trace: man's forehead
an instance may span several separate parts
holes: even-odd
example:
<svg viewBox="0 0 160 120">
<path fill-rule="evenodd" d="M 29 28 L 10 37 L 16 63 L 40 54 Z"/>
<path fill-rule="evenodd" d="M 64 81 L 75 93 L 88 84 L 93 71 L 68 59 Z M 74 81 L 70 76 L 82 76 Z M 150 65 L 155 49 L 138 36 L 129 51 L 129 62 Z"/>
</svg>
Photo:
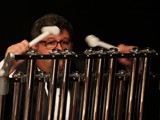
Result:
<svg viewBox="0 0 160 120">
<path fill-rule="evenodd" d="M 69 35 L 50 35 L 48 36 L 44 39 L 49 40 L 62 40 L 67 39 L 65 40 L 70 40 Z"/>
</svg>

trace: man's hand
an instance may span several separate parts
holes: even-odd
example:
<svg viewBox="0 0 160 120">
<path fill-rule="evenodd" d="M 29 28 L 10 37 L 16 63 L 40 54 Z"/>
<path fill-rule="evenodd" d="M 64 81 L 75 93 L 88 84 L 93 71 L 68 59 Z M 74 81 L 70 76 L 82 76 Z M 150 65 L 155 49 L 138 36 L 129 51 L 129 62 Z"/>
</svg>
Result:
<svg viewBox="0 0 160 120">
<path fill-rule="evenodd" d="M 29 42 L 26 40 L 24 40 L 20 42 L 12 45 L 8 47 L 6 52 L 5 55 L 5 59 L 7 57 L 8 53 L 12 52 L 13 54 L 17 55 L 21 55 L 25 53 L 27 53 L 25 52 L 29 50 Z M 21 64 L 24 60 L 15 60 L 10 70 L 10 74 L 11 73 L 15 70 L 17 66 Z"/>
<path fill-rule="evenodd" d="M 128 45 L 122 44 L 120 44 L 116 47 L 118 47 L 121 53 L 130 53 L 131 52 L 133 48 L 139 48 L 136 46 Z M 132 64 L 132 59 L 130 58 L 119 58 L 119 62 L 123 65 L 127 66 L 125 67 L 130 67 Z"/>
</svg>

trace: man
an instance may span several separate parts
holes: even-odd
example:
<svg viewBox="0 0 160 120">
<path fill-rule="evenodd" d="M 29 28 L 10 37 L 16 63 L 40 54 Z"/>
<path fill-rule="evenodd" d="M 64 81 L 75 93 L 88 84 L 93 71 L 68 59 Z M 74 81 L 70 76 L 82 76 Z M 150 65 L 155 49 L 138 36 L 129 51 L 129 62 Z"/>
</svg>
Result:
<svg viewBox="0 0 160 120">
<path fill-rule="evenodd" d="M 38 43 L 37 44 L 32 46 L 32 50 L 33 49 L 37 50 L 38 53 L 43 55 L 44 54 L 51 54 L 53 49 L 57 49 L 61 51 L 64 51 L 64 49 L 72 49 L 73 45 L 72 37 L 73 31 L 72 25 L 71 25 L 69 21 L 68 21 L 63 17 L 59 15 L 51 13 L 52 14 L 47 14 L 36 20 L 33 26 L 31 33 L 33 39 L 40 35 L 41 34 L 41 30 L 43 27 L 50 26 L 55 26 L 59 27 L 60 31 L 60 34 L 56 35 L 49 35 L 42 40 Z M 20 42 L 15 44 L 8 47 L 5 54 L 5 59 L 10 51 L 16 55 L 20 55 L 24 54 L 30 49 L 29 45 L 29 41 L 25 40 L 23 40 Z M 36 64 L 37 68 L 47 74 L 49 74 L 51 70 L 52 62 L 52 60 L 36 60 Z M 15 60 L 10 70 L 10 74 L 18 70 L 18 69 L 22 67 L 22 62 L 25 62 L 21 60 Z M 130 46 L 122 44 L 117 47 L 122 51 L 120 52 L 126 53 L 130 52 L 135 46 Z M 121 64 L 126 65 L 124 66 L 129 66 L 131 65 L 131 61 L 128 59 L 124 59 L 124 58 L 119 60 Z M 47 114 L 44 107 L 43 109 L 45 110 L 41 111 L 41 114 L 46 114 L 41 118 L 46 119 L 47 119 L 46 116 Z M 59 64 L 59 70 L 63 69 L 63 61 L 61 60 Z M 55 109 L 54 119 L 57 119 L 58 116 Z M 66 111 L 66 119 L 70 118 L 69 117 L 69 112 L 67 113 Z M 34 114 L 32 112 L 33 116 L 32 115 L 31 118 L 35 118 Z M 34 90 L 33 96 L 36 94 L 37 90 L 36 91 L 36 92 Z M 31 99 L 35 99 L 35 97 L 34 97 Z M 47 89 L 45 89 L 46 91 L 47 94 Z M 23 118 L 23 114 L 24 114 L 23 112 L 22 116 Z M 70 94 L 67 95 L 70 96 Z M 69 99 L 69 97 L 66 98 Z M 69 104 L 68 101 L 67 104 Z M 36 107 L 34 106 L 33 106 L 31 107 Z"/>
</svg>

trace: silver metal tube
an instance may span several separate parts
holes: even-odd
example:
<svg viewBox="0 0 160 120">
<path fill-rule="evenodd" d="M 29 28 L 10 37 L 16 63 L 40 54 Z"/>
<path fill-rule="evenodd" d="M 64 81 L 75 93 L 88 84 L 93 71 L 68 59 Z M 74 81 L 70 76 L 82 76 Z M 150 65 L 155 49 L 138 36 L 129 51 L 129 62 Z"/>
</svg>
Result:
<svg viewBox="0 0 160 120">
<path fill-rule="evenodd" d="M 88 88 L 89 84 L 89 80 L 91 76 L 91 59 L 87 59 L 87 65 L 86 69 L 87 67 L 86 71 L 85 82 L 84 92 L 83 105 L 82 116 L 82 120 L 86 120 L 87 108 L 87 104 L 88 94 L 88 90 L 89 86 Z"/>
<path fill-rule="evenodd" d="M 24 113 L 24 120 L 28 120 L 29 118 L 29 112 L 30 106 L 30 102 L 31 98 L 30 100 L 31 88 L 32 80 L 34 73 L 33 75 L 34 65 L 33 64 L 34 60 L 29 60 L 28 63 L 28 75 L 26 81 L 26 87 L 25 98 Z"/>
<path fill-rule="evenodd" d="M 84 64 L 85 68 L 83 76 L 76 76 L 71 74 L 71 67 L 72 63 L 71 60 L 80 57 L 64 53 L 57 57 L 56 54 L 52 54 L 44 59 L 52 59 L 52 67 L 50 72 L 47 77 L 45 73 L 43 76 L 39 76 L 37 83 L 38 83 L 38 86 L 32 86 L 34 81 L 38 78 L 36 74 L 35 76 L 35 68 L 36 70 L 35 62 L 38 58 L 28 59 L 27 74 L 25 77 L 25 80 L 23 84 L 25 84 L 25 94 L 23 91 L 25 98 L 21 99 L 22 87 L 20 82 L 14 82 L 14 88 L 12 112 L 12 120 L 18 119 L 20 113 L 19 112 L 24 106 L 23 113 L 23 119 L 26 120 L 33 118 L 37 120 L 43 119 L 41 113 L 44 114 L 42 108 L 48 108 L 45 112 L 47 120 L 54 120 L 54 115 L 55 109 L 57 86 L 60 75 L 61 82 L 60 80 L 60 93 L 58 111 L 56 111 L 58 115 L 57 120 L 64 120 L 67 112 L 69 113 L 69 119 L 74 120 L 74 119 L 81 120 L 86 120 L 90 119 L 97 120 L 101 119 L 108 120 L 112 119 L 118 120 L 122 120 L 123 117 L 126 120 L 132 120 L 134 115 L 138 116 L 139 120 L 142 120 L 144 102 L 145 86 L 147 77 L 148 67 L 148 58 L 147 53 L 143 55 L 139 53 L 137 54 L 133 53 L 129 53 L 127 57 L 131 55 L 132 63 L 131 70 L 127 77 L 128 81 L 126 89 L 123 88 L 125 84 L 123 79 L 116 81 L 115 77 L 116 73 L 115 73 L 117 65 L 117 60 L 120 55 L 120 53 L 116 53 L 108 52 L 102 55 L 90 51 L 82 56 L 86 63 Z M 48 87 L 49 85 L 48 91 L 47 102 L 44 103 L 43 93 L 46 92 L 43 88 L 44 88 L 47 82 Z M 3 116 L 3 96 L 1 94 L 0 99 L 0 117 Z M 66 108 L 67 106 L 68 93 L 70 93 L 70 108 L 68 112 Z M 80 102 L 82 103 L 78 103 L 81 107 L 77 106 L 77 97 L 80 90 L 81 91 Z M 32 87 L 36 89 L 33 93 L 33 97 L 35 92 L 37 96 L 33 99 L 37 102 L 34 104 L 32 97 Z M 140 72 L 142 72 L 142 81 L 136 81 L 138 77 Z M 140 68 L 139 62 L 139 58 L 143 58 L 143 64 Z M 60 61 L 63 61 L 63 70 L 59 68 Z M 20 100 L 24 100 L 25 99 L 23 106 L 19 107 Z M 30 114 L 32 108 L 35 108 L 35 114 Z M 137 105 L 133 107 L 133 103 L 140 103 Z M 69 86 L 70 84 L 73 91 L 70 91 Z M 139 88 L 140 93 L 135 88 Z M 139 95 L 138 98 L 133 95 Z M 55 55 L 54 59 L 50 58 Z M 108 69 L 104 69 L 106 65 Z M 83 78 L 83 82 L 79 82 L 82 80 Z M 42 58 L 46 56 L 41 56 Z M 77 116 L 78 113 L 78 118 L 76 118 Z M 138 87 L 134 87 L 138 85 Z M 138 110 L 138 112 L 134 110 Z"/>
<path fill-rule="evenodd" d="M 97 70 L 98 68 L 97 73 L 96 83 L 96 87 L 95 90 L 96 88 L 95 97 L 94 107 L 93 116 L 93 120 L 97 120 L 98 118 L 98 114 L 99 108 L 98 110 L 99 106 L 98 108 L 100 97 L 99 99 L 100 92 L 100 88 L 103 86 L 101 85 L 103 78 L 102 80 L 103 76 L 102 77 L 103 73 L 103 60 L 104 59 L 100 58 L 98 60 L 98 65 Z"/>
<path fill-rule="evenodd" d="M 107 96 L 106 100 L 105 113 L 105 120 L 108 120 L 109 118 L 109 108 L 110 98 L 111 94 L 110 96 L 111 91 L 111 87 L 112 81 L 113 77 L 112 79 L 113 75 L 113 63 L 114 59 L 112 57 L 110 60 L 109 71 L 108 75 L 109 74 L 108 78 L 108 82 L 107 91 L 105 92 L 107 92 L 106 96 Z"/>
<path fill-rule="evenodd" d="M 50 80 L 49 83 L 49 93 L 48 98 L 49 96 L 48 103 L 48 118 L 46 119 L 51 120 L 52 119 L 51 116 L 53 114 L 54 108 L 55 98 L 56 90 L 56 86 L 58 71 L 58 62 L 59 64 L 58 60 L 54 59 L 53 62 L 51 74 L 51 76 L 49 80 Z"/>
<path fill-rule="evenodd" d="M 67 92 L 68 88 L 67 89 L 68 85 L 67 87 L 68 84 L 68 80 L 69 82 L 68 77 L 69 79 L 69 73 L 68 75 L 69 71 L 69 67 L 70 61 L 68 59 L 64 59 L 64 71 L 63 76 L 62 87 L 61 92 L 60 107 L 60 113 L 59 120 L 63 120 L 65 118 L 66 112 L 66 106 L 67 96 L 68 90 Z"/>
</svg>

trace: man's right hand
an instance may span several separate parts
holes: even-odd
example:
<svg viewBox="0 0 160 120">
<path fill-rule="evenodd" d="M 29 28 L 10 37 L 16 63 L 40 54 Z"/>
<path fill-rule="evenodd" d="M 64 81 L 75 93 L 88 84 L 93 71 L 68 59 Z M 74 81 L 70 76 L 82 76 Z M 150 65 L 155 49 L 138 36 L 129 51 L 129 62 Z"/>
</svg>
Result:
<svg viewBox="0 0 160 120">
<path fill-rule="evenodd" d="M 8 47 L 5 54 L 5 59 L 7 57 L 8 53 L 12 52 L 13 53 L 16 55 L 21 55 L 25 53 L 27 53 L 25 52 L 29 50 L 29 42 L 26 40 L 24 40 L 20 42 L 12 45 Z M 15 60 L 10 70 L 10 74 L 11 73 L 16 69 L 18 65 L 19 65 L 25 60 Z"/>
</svg>

